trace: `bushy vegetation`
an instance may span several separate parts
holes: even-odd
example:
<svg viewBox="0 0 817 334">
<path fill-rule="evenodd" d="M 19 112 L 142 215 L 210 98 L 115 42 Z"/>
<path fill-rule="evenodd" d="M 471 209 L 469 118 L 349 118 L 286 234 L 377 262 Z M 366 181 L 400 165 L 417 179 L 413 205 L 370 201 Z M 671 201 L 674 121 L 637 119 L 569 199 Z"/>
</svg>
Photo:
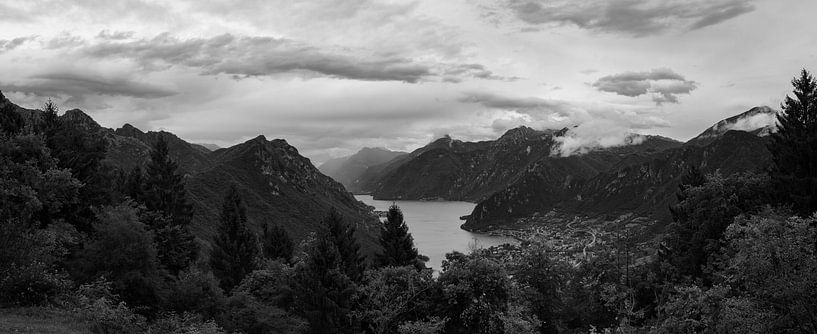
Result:
<svg viewBox="0 0 817 334">
<path fill-rule="evenodd" d="M 592 243 L 574 243 L 568 235 L 557 238 L 531 237 L 519 246 L 448 254 L 438 275 L 424 265 L 399 208 L 392 206 L 379 234 L 380 252 L 368 258 L 360 250 L 355 226 L 334 210 L 327 212 L 318 229 L 297 247 L 283 228 L 269 223 L 259 232 L 249 227 L 241 189 L 231 186 L 225 195 L 220 216 L 211 218 L 220 225 L 206 252 L 189 230 L 191 212 L 183 179 L 162 137 L 157 141 L 144 170 L 114 171 L 104 163 L 105 141 L 93 131 L 60 119 L 53 103 L 46 103 L 39 118 L 26 120 L 9 107 L 0 110 L 0 307 L 51 307 L 68 313 L 92 333 L 592 333 L 596 332 L 657 333 L 773 333 L 817 331 L 817 219 L 815 203 L 814 159 L 817 155 L 817 82 L 805 71 L 794 82 L 795 97 L 785 99 L 778 132 L 769 143 L 776 166 L 767 174 L 705 175 L 691 166 L 679 186 L 676 203 L 670 209 L 674 221 L 660 237 L 639 244 L 647 249 L 636 253 L 630 239 L 601 236 Z"/>
</svg>

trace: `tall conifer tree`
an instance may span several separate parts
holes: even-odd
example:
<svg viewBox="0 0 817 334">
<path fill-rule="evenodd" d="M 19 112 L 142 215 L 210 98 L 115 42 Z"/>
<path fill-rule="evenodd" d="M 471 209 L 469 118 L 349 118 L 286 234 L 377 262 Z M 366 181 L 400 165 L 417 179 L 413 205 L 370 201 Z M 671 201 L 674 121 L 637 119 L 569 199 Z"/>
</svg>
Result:
<svg viewBox="0 0 817 334">
<path fill-rule="evenodd" d="M 220 224 L 218 228 L 218 234 L 213 243 L 213 249 L 211 253 L 210 263 L 214 274 L 220 280 L 222 288 L 227 291 L 238 285 L 245 276 L 254 270 L 258 253 L 258 246 L 256 236 L 247 228 L 246 208 L 235 185 L 229 188 L 225 197 L 220 218 Z"/>
<path fill-rule="evenodd" d="M 353 333 L 354 326 L 349 315 L 352 310 L 352 302 L 356 289 L 355 283 L 347 276 L 343 267 L 343 259 L 335 244 L 335 239 L 327 228 L 323 228 L 318 234 L 317 239 L 308 247 L 306 259 L 298 264 L 296 268 L 293 283 L 296 294 L 296 303 L 299 313 L 309 321 L 309 333 L 321 334 L 326 333 Z"/>
<path fill-rule="evenodd" d="M 383 249 L 382 253 L 378 254 L 376 260 L 377 265 L 382 267 L 389 266 L 412 266 L 421 269 L 425 267 L 422 259 L 413 243 L 413 237 L 408 231 L 408 227 L 404 220 L 403 214 L 398 206 L 392 205 L 389 209 L 386 219 L 381 226 L 380 231 L 379 243 Z"/>
<path fill-rule="evenodd" d="M 340 255 L 343 269 L 347 276 L 355 282 L 359 282 L 363 277 L 363 273 L 366 269 L 365 264 L 365 260 L 360 253 L 360 247 L 356 237 L 356 228 L 344 220 L 341 214 L 335 208 L 331 208 L 328 214 L 323 220 L 323 225 L 327 230 Z"/>
<path fill-rule="evenodd" d="M 170 158 L 167 142 L 164 135 L 160 135 L 151 152 L 149 162 L 146 167 L 146 174 L 144 190 L 144 203 L 149 210 L 161 212 L 170 217 L 173 225 L 188 225 L 193 215 L 192 206 L 188 203 L 183 178 L 178 172 L 178 164 Z"/>
<path fill-rule="evenodd" d="M 266 224 L 263 228 L 262 240 L 264 257 L 274 260 L 281 259 L 285 262 L 289 262 L 292 260 L 294 249 L 294 244 L 291 238 L 287 232 L 282 226 L 275 224 Z"/>
<path fill-rule="evenodd" d="M 782 105 L 782 113 L 778 114 L 778 131 L 772 135 L 772 141 L 769 146 L 774 162 L 771 172 L 775 189 L 781 191 L 781 200 L 793 204 L 796 212 L 803 216 L 811 215 L 817 208 L 817 83 L 812 75 L 803 68 L 799 77 L 792 80 L 794 97 L 787 96 Z"/>
</svg>

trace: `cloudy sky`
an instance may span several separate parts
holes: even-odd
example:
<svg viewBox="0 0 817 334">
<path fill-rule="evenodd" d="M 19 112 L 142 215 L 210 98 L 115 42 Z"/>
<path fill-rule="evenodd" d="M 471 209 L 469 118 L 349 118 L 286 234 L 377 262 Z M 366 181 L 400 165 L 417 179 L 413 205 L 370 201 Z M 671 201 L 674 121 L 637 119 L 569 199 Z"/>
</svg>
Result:
<svg viewBox="0 0 817 334">
<path fill-rule="evenodd" d="M 272 0 L 218 1 L 81 0 L 0 0 L 0 91 L 20 105 L 35 108 L 51 97 L 66 109 L 81 108 L 108 128 L 130 123 L 144 130 L 170 130 L 188 141 L 229 145 L 263 134 L 271 138 L 284 138 L 316 162 L 348 154 L 366 145 L 409 151 L 445 134 L 464 140 L 492 139 L 511 127 L 560 128 L 573 125 L 575 141 L 590 144 L 623 142 L 628 133 L 659 134 L 685 141 L 718 120 L 763 104 L 777 107 L 790 88 L 789 80 L 803 67 L 817 70 L 817 27 L 813 22 L 817 0 L 501 0 L 487 1 Z"/>
</svg>

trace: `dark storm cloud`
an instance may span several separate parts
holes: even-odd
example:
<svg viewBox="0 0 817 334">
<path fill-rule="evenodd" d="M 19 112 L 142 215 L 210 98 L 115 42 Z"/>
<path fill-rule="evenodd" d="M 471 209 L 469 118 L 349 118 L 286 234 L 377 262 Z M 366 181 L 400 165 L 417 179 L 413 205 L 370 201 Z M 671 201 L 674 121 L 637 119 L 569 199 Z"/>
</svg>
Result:
<svg viewBox="0 0 817 334">
<path fill-rule="evenodd" d="M 106 40 L 86 46 L 82 51 L 83 55 L 98 58 L 121 58 L 130 59 L 151 70 L 158 70 L 178 66 L 194 68 L 211 75 L 224 74 L 238 78 L 264 76 L 286 73 L 302 73 L 335 78 L 371 81 L 401 81 L 413 83 L 438 78 L 473 78 L 493 80 L 505 80 L 506 78 L 495 75 L 480 64 L 449 64 L 420 62 L 396 55 L 365 54 L 361 55 L 325 50 L 292 40 L 267 37 L 238 37 L 228 34 L 207 38 L 178 39 L 165 32 L 153 38 L 122 41 Z"/>
<path fill-rule="evenodd" d="M 617 1 L 595 0 L 509 0 L 504 4 L 516 18 L 530 25 L 551 24 L 568 24 L 595 31 L 621 33 L 636 36 L 643 36 L 660 33 L 670 29 L 694 30 L 717 24 L 754 10 L 753 0 L 672 0 L 662 1 L 640 0 L 623 0 Z"/>
<path fill-rule="evenodd" d="M 669 69 L 654 69 L 654 70 L 643 72 L 628 72 L 606 76 L 599 79 L 591 85 L 600 91 L 610 92 L 625 96 L 635 97 L 647 94 L 653 94 L 653 100 L 656 104 L 669 103 L 678 103 L 677 94 L 690 94 L 697 86 L 696 82 L 690 80 L 686 80 L 683 76 Z"/>
<path fill-rule="evenodd" d="M 83 102 L 87 96 L 92 95 L 120 96 L 149 99 L 167 97 L 175 94 L 174 91 L 156 86 L 120 78 L 112 78 L 78 73 L 64 72 L 57 72 L 32 76 L 23 83 L 8 84 L 0 83 L 0 90 L 4 91 L 19 92 L 44 97 L 67 96 L 69 102 Z"/>
</svg>

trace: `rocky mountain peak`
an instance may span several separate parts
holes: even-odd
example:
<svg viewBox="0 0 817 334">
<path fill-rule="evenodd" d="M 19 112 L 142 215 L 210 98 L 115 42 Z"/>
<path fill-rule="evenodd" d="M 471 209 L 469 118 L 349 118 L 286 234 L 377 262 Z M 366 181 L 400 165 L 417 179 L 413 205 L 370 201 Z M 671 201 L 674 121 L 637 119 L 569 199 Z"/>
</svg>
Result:
<svg viewBox="0 0 817 334">
<path fill-rule="evenodd" d="M 145 133 L 139 129 L 128 123 L 126 123 L 120 128 L 115 130 L 115 133 L 122 136 L 140 138 L 145 135 Z"/>
<path fill-rule="evenodd" d="M 759 136 L 766 136 L 776 131 L 776 119 L 777 111 L 767 106 L 758 106 L 740 114 L 722 120 L 710 127 L 691 141 L 698 141 L 705 140 L 720 136 L 731 130 L 735 130 L 749 132 Z"/>
<path fill-rule="evenodd" d="M 72 109 L 67 111 L 66 111 L 62 118 L 79 126 L 87 130 L 96 130 L 102 128 L 92 117 L 88 115 L 80 109 Z"/>
</svg>

